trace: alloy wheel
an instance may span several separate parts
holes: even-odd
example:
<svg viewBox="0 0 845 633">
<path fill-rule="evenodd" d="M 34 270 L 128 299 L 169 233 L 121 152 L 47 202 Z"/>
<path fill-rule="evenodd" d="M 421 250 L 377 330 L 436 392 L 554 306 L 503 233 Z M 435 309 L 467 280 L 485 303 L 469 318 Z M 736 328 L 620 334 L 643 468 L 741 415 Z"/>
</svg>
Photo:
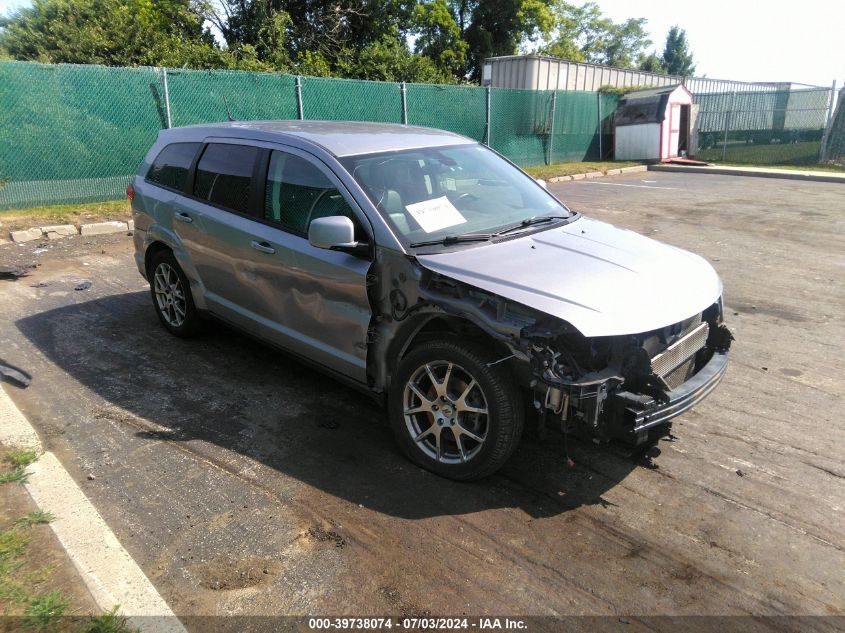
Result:
<svg viewBox="0 0 845 633">
<path fill-rule="evenodd" d="M 450 464 L 463 463 L 473 458 L 481 449 L 487 436 L 489 415 L 486 397 L 476 379 L 458 364 L 441 359 L 424 364 L 415 370 L 406 384 L 403 396 L 403 404 L 405 423 L 412 439 L 427 456 L 436 461 Z"/>
<path fill-rule="evenodd" d="M 157 306 L 160 313 L 168 325 L 177 328 L 183 325 L 186 317 L 187 303 L 183 287 L 177 271 L 169 264 L 162 261 L 157 267 L 154 274 L 154 292 Z"/>
</svg>

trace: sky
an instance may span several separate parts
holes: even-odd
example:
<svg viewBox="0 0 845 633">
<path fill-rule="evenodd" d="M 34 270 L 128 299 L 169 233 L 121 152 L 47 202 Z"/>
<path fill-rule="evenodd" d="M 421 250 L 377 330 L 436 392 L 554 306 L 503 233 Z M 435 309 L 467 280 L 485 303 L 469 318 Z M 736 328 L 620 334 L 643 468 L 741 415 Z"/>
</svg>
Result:
<svg viewBox="0 0 845 633">
<path fill-rule="evenodd" d="M 595 0 L 604 13 L 617 22 L 632 17 L 645 17 L 655 51 L 661 54 L 669 28 L 675 23 L 685 30 L 696 65 L 696 75 L 719 79 L 747 81 L 787 81 L 828 86 L 835 79 L 839 87 L 845 83 L 845 54 L 842 49 L 842 30 L 845 23 L 845 3 L 841 0 L 806 0 L 791 4 L 759 0 Z M 6 14 L 12 9 L 29 4 L 29 0 L 0 0 L 0 14 Z"/>
<path fill-rule="evenodd" d="M 632 17 L 645 17 L 657 53 L 661 54 L 669 28 L 676 24 L 685 30 L 696 67 L 696 76 L 744 81 L 788 81 L 827 86 L 835 79 L 840 87 L 845 79 L 845 55 L 842 48 L 843 27 L 845 23 L 845 3 L 841 0 L 803 0 L 798 3 L 775 2 L 762 0 L 672 0 L 595 0 L 605 14 L 616 22 Z"/>
</svg>

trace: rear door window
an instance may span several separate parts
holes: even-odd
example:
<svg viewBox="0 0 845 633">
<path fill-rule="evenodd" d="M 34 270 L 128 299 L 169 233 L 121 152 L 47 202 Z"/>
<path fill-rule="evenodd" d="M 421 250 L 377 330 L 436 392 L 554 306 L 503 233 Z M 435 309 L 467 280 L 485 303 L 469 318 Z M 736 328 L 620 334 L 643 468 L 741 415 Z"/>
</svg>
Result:
<svg viewBox="0 0 845 633">
<path fill-rule="evenodd" d="M 166 146 L 158 155 L 149 170 L 146 179 L 162 186 L 179 191 L 184 191 L 190 167 L 199 148 L 200 143 L 174 143 Z"/>
<path fill-rule="evenodd" d="M 239 213 L 250 214 L 250 201 L 253 169 L 260 150 L 252 146 L 216 143 L 210 143 L 206 148 L 198 162 L 194 184 L 194 195 L 211 203 Z"/>
</svg>

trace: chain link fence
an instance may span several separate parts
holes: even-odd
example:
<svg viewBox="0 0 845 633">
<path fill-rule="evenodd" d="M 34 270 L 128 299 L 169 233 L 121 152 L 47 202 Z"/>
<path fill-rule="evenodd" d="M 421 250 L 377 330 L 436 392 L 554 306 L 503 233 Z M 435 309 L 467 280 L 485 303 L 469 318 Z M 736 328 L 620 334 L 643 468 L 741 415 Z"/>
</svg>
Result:
<svg viewBox="0 0 845 633">
<path fill-rule="evenodd" d="M 238 71 L 108 67 L 79 65 L 53 65 L 8 61 L 0 64 L 0 209 L 119 198 L 161 128 L 227 120 L 296 119 L 356 120 L 414 124 L 452 131 L 486 143 L 523 167 L 562 161 L 604 160 L 612 158 L 612 121 L 618 100 L 617 95 L 582 91 L 545 91 L 448 85 L 391 83 Z M 775 164 L 817 162 L 830 104 L 831 90 L 782 90 L 773 91 L 696 94 L 699 158 L 723 162 Z M 841 161 L 845 148 L 845 112 L 838 111 L 835 125 L 826 136 L 830 159 Z"/>
<path fill-rule="evenodd" d="M 182 69 L 124 68 L 78 65 L 50 65 L 13 61 L 0 64 L 0 209 L 119 198 L 157 134 L 163 128 L 227 120 L 296 119 L 362 120 L 420 125 L 449 130 L 485 142 L 522 166 L 565 160 L 594 160 L 610 154 L 610 117 L 617 99 L 596 93 L 511 90 L 449 85 L 405 84 L 219 70 L 203 71 Z"/>
<path fill-rule="evenodd" d="M 787 164 L 806 165 L 819 163 L 821 144 L 829 114 L 833 91 L 829 89 L 782 89 L 777 91 L 757 92 L 726 92 L 694 95 L 699 108 L 697 125 L 699 150 L 695 158 L 718 162 L 759 164 Z"/>
<path fill-rule="evenodd" d="M 829 163 L 841 166 L 845 166 L 845 87 L 839 93 L 834 114 L 830 123 L 826 137 L 823 138 L 822 157 L 823 161 Z"/>
</svg>

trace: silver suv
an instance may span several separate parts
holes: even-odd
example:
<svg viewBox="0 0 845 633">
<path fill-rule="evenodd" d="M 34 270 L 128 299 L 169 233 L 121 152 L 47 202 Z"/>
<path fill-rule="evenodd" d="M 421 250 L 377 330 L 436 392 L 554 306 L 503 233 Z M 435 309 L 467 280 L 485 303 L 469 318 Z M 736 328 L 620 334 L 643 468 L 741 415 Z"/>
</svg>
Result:
<svg viewBox="0 0 845 633">
<path fill-rule="evenodd" d="M 412 461 L 443 476 L 465 480 L 486 476 L 501 467 L 515 449 L 528 419 L 541 432 L 551 424 L 601 443 L 617 440 L 641 446 L 668 430 L 671 419 L 696 404 L 716 387 L 725 370 L 731 334 L 722 323 L 721 282 L 712 267 L 698 256 L 572 212 L 539 183 L 492 150 L 464 137 L 433 129 L 386 124 L 274 121 L 194 126 L 162 131 L 128 190 L 134 213 L 136 262 L 150 286 L 153 303 L 163 327 L 178 336 L 194 335 L 206 314 L 225 321 L 375 396 L 387 405 L 389 422 L 401 448 Z"/>
</svg>

